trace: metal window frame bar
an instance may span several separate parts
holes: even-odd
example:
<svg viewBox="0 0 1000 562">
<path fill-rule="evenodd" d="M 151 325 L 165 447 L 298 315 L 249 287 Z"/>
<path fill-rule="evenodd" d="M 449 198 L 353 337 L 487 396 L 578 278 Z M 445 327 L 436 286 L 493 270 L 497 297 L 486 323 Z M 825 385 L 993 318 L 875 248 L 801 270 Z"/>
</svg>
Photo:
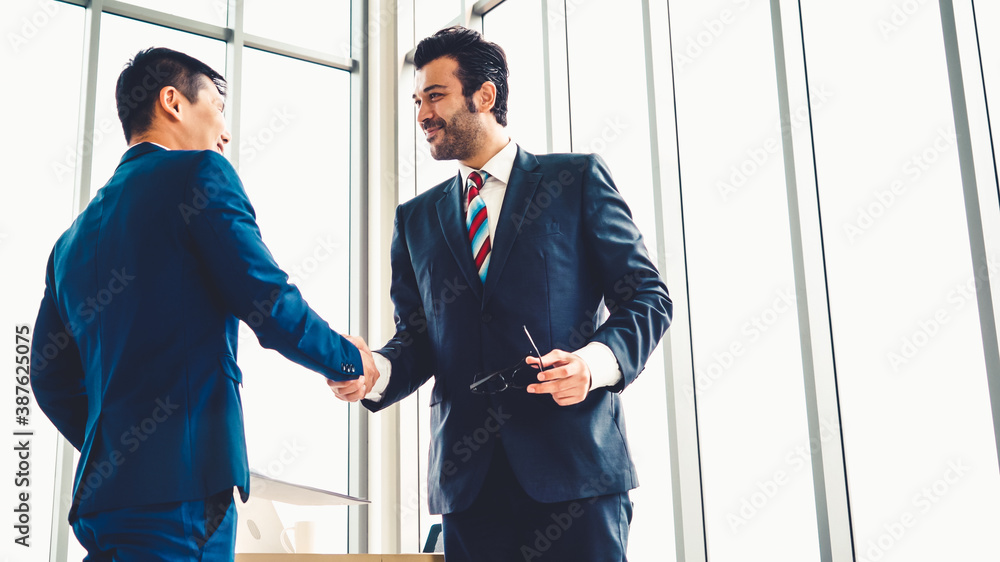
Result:
<svg viewBox="0 0 1000 562">
<path fill-rule="evenodd" d="M 143 22 L 151 23 L 179 31 L 223 41 L 228 39 L 227 33 L 232 29 L 167 13 L 117 0 L 103 0 L 103 9 L 104 13 L 123 17 Z"/>
<path fill-rule="evenodd" d="M 506 1 L 507 0 L 478 0 L 472 7 L 472 14 L 479 16 L 484 16 L 490 11 Z"/>
<path fill-rule="evenodd" d="M 963 73 L 954 5 L 952 0 L 939 0 L 946 60 L 955 128 L 960 170 L 967 221 L 979 316 L 997 455 L 1000 460 L 1000 347 L 988 257 L 987 228 L 984 224 L 984 213 L 981 205 L 967 95 Z"/>
<path fill-rule="evenodd" d="M 302 48 L 286 43 L 254 35 L 244 34 L 244 43 L 246 47 L 316 64 L 345 71 L 353 72 L 357 70 L 358 61 L 324 53 L 316 50 Z"/>
<path fill-rule="evenodd" d="M 227 65 L 228 85 L 227 115 L 229 130 L 233 138 L 238 140 L 230 145 L 230 160 L 234 167 L 239 170 L 241 152 L 239 139 L 241 135 L 242 95 L 242 85 L 244 46 L 243 24 L 244 20 L 244 0 L 228 0 L 228 24 L 230 25 L 227 43 Z"/>
<path fill-rule="evenodd" d="M 542 0 L 541 5 L 543 57 L 544 100 L 546 125 L 546 147 L 548 152 L 571 152 L 572 142 L 571 116 L 569 102 L 570 93 L 569 84 L 569 67 L 565 0 Z M 562 6 L 561 17 L 557 17 L 553 6 Z M 498 2 L 491 9 L 502 3 Z"/>
<path fill-rule="evenodd" d="M 653 190 L 658 248 L 657 265 L 668 284 L 675 305 L 672 325 L 661 345 L 663 356 L 668 426 L 667 439 L 670 455 L 670 472 L 674 521 L 676 560 L 703 562 L 708 560 L 696 393 L 692 393 L 690 401 L 685 398 L 685 387 L 695 388 L 688 289 L 689 285 L 679 147 L 671 23 L 669 2 L 643 0 L 642 5 L 647 94 L 653 174 Z M 653 21 L 666 21 L 667 34 L 654 34 Z M 668 263 L 665 257 L 669 254 L 676 257 Z M 671 186 L 669 193 L 664 193 L 664 186 Z"/>
<path fill-rule="evenodd" d="M 242 32 L 244 46 L 259 50 L 350 72 L 358 71 L 359 60 L 346 58 L 322 51 L 301 47 L 288 43 L 245 33 L 242 28 L 242 20 L 237 28 L 235 22 L 224 27 L 163 12 L 135 5 L 119 0 L 55 0 L 61 2 L 86 8 L 100 4 L 102 13 L 119 16 L 150 24 L 229 43 L 233 43 L 233 36 L 237 29 Z M 234 0 L 230 0 L 231 8 Z"/>
<path fill-rule="evenodd" d="M 96 79 L 99 63 L 100 40 L 103 11 L 103 0 L 91 0 L 84 4 L 74 4 L 85 8 L 84 53 L 85 68 L 82 74 L 82 93 L 77 152 L 79 156 L 74 185 L 74 216 L 84 210 L 90 201 L 94 138 L 96 115 Z M 68 519 L 72 500 L 74 473 L 74 448 L 63 436 L 57 435 L 56 464 L 53 491 L 49 557 L 50 562 L 64 562 L 68 559 L 69 537 L 69 526 Z M 65 502 L 61 501 L 64 496 L 69 499 Z"/>
<path fill-rule="evenodd" d="M 823 420 L 836 420 L 838 428 L 842 427 L 826 267 L 825 251 L 816 166 L 812 114 L 803 23 L 800 0 L 769 0 L 781 126 L 783 158 L 800 342 L 809 437 L 820 556 L 824 562 L 846 562 L 855 560 L 855 552 L 842 429 L 838 429 L 835 438 L 823 439 Z M 791 99 L 804 99 L 809 115 L 805 133 L 794 133 L 791 123 Z M 782 6 L 784 1 L 788 9 L 783 17 Z M 797 71 L 789 74 L 789 65 Z"/>
<path fill-rule="evenodd" d="M 353 333 L 365 334 L 370 341 L 370 310 L 366 304 L 371 297 L 369 288 L 370 272 L 372 265 L 369 235 L 369 211 L 371 203 L 370 189 L 365 188 L 370 185 L 369 156 L 370 127 L 367 119 L 369 115 L 369 82 L 370 78 L 369 47 L 367 40 L 370 2 L 366 0 L 351 0 L 351 107 L 358 110 L 351 113 L 351 168 L 351 247 L 350 272 L 351 300 L 349 318 L 349 327 Z M 359 403 L 349 404 L 349 451 L 357 454 L 349 455 L 349 492 L 360 497 L 369 497 L 369 415 Z M 348 508 L 348 553 L 369 553 L 369 505 Z M 366 40 L 354 41 L 355 33 L 363 33 Z M 357 65 L 352 61 L 364 61 Z"/>
</svg>

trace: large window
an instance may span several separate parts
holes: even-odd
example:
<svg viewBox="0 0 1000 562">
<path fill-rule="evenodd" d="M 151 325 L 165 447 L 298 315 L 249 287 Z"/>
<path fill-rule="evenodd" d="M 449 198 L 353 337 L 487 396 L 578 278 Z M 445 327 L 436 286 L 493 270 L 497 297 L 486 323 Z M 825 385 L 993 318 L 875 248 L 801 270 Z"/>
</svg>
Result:
<svg viewBox="0 0 1000 562">
<path fill-rule="evenodd" d="M 714 560 L 739 560 L 768 557 L 780 543 L 783 555 L 796 560 L 818 560 L 816 526 L 793 274 L 769 7 L 764 2 L 735 7 L 731 1 L 701 2 L 673 1 L 671 11 L 681 183 L 684 190 L 685 237 L 687 244 L 694 375 L 682 399 L 697 401 L 707 547 Z M 718 28 L 718 37 L 707 32 L 705 27 Z"/>
<path fill-rule="evenodd" d="M 248 48 L 244 55 L 241 177 L 254 204 L 264 240 L 309 303 L 337 332 L 348 333 L 350 249 L 350 73 Z M 245 384 L 243 398 L 251 469 L 285 480 L 324 489 L 348 491 L 348 406 L 330 393 L 322 377 L 287 360 L 278 353 L 261 348 L 249 327 L 241 325 L 240 358 Z M 288 509 L 289 518 L 328 520 L 343 541 L 341 548 L 346 553 L 347 510 Z M 296 77 L 275 86 L 273 76 Z"/>
<path fill-rule="evenodd" d="M 468 23 L 483 32 L 487 39 L 498 43 L 506 52 L 510 71 L 508 133 L 523 149 L 536 153 L 576 151 L 600 154 L 606 161 L 645 238 L 645 243 L 654 261 L 661 262 L 653 197 L 648 103 L 645 74 L 643 37 L 639 34 L 621 36 L 603 33 L 603 29 L 641 28 L 643 16 L 638 3 L 623 6 L 602 2 L 579 3 L 570 10 L 556 4 L 507 0 Z M 655 559 L 674 549 L 673 538 L 662 531 L 673 526 L 672 498 L 668 449 L 664 438 L 667 417 L 662 354 L 656 351 L 638 380 L 623 395 L 629 439 L 642 486 L 631 494 L 635 505 L 635 520 L 629 545 L 630 556 L 638 560 Z M 416 193 L 424 191 L 458 172 L 455 161 L 434 161 L 418 129 L 412 155 L 401 151 L 401 172 L 411 158 L 416 164 Z M 429 442 L 427 397 L 420 397 L 415 416 L 420 420 L 420 537 L 426 537 L 431 524 L 441 519 L 428 515 L 426 505 L 426 470 Z M 612 65 L 620 71 L 611 95 L 608 84 L 595 82 L 593 68 Z M 463 16 L 457 5 L 449 17 L 434 5 L 435 20 L 448 23 Z M 414 1 L 416 25 L 429 14 L 418 15 L 428 2 Z M 402 543 L 403 552 L 417 551 L 420 545 Z M 436 28 L 414 36 L 415 42 L 434 32 Z M 400 95 L 409 98 L 411 92 L 401 90 Z M 402 72 L 414 72 L 410 64 Z M 408 113 L 399 119 L 413 118 Z"/>
<path fill-rule="evenodd" d="M 848 11 L 811 4 L 803 5 L 803 28 L 812 89 L 826 88 L 836 92 L 836 103 L 813 113 L 817 176 L 824 228 L 830 301 L 855 541 L 859 555 L 871 560 L 937 560 L 944 558 L 979 558 L 997 549 L 984 533 L 1000 524 L 1000 516 L 993 507 L 1000 494 L 1000 487 L 972 258 L 940 13 L 936 4 L 926 4 L 897 25 L 875 27 L 868 23 L 891 16 L 892 3 L 857 3 Z M 998 272 L 992 256 L 989 264 L 990 276 Z"/>
<path fill-rule="evenodd" d="M 661 270 L 684 273 L 667 281 L 681 320 L 670 328 L 664 351 L 623 394 L 630 438 L 642 486 L 631 493 L 636 506 L 628 555 L 637 560 L 835 559 L 927 561 L 956 556 L 977 559 L 994 555 L 986 530 L 999 524 L 990 506 L 1000 499 L 996 424 L 1000 407 L 988 398 L 1000 388 L 995 309 L 996 241 L 1000 230 L 995 157 L 1000 52 L 994 3 L 955 1 L 955 27 L 934 2 L 851 2 L 829 6 L 814 2 L 733 0 L 649 2 L 508 0 L 450 5 L 413 0 L 413 21 L 400 21 L 401 54 L 445 22 L 463 21 L 506 49 L 511 69 L 510 135 L 528 150 L 594 152 L 604 156 Z M 417 160 L 416 193 L 428 189 L 456 170 L 430 159 L 418 134 L 416 146 L 400 153 L 401 163 Z M 970 122 L 971 139 L 956 138 L 963 111 Z M 965 89 L 956 88 L 959 62 Z"/>
<path fill-rule="evenodd" d="M 77 98 L 82 70 L 78 56 L 65 56 L 76 52 L 83 39 L 84 9 L 51 1 L 17 0 L 4 4 L 3 28 L 5 41 L 0 46 L 0 67 L 7 76 L 5 89 L 0 90 L 0 101 L 8 110 L 4 135 L 0 135 L 0 236 L 0 290 L 6 296 L 0 308 L 0 327 L 6 340 L 0 351 L 7 378 L 2 401 L 10 407 L 4 427 L 9 440 L 0 453 L 0 463 L 12 470 L 0 485 L 1 503 L 10 522 L 0 533 L 0 552 L 25 562 L 47 562 L 52 519 L 53 491 L 51 484 L 57 476 L 56 459 L 57 443 L 62 439 L 41 411 L 30 404 L 26 425 L 15 425 L 14 400 L 15 326 L 33 325 L 42 296 L 47 259 L 53 244 L 75 215 L 74 179 L 80 157 L 91 148 L 80 145 L 77 128 L 80 108 Z M 11 431 L 31 432 L 15 439 L 31 439 L 30 480 L 24 485 L 15 484 L 14 473 L 19 461 Z M 30 494 L 30 548 L 13 543 L 22 534 L 13 528 L 13 511 L 22 503 L 13 501 L 22 493 Z"/>
</svg>

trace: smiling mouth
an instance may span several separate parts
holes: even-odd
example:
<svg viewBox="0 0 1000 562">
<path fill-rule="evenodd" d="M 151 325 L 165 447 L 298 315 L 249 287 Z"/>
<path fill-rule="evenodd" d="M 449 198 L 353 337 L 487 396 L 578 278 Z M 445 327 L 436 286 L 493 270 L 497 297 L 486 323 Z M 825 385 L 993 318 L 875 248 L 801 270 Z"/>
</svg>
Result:
<svg viewBox="0 0 1000 562">
<path fill-rule="evenodd" d="M 223 144 L 219 143 L 217 143 L 217 147 L 218 151 L 220 154 L 224 154 L 224 148 Z"/>
<path fill-rule="evenodd" d="M 441 130 L 441 127 L 435 126 L 431 126 L 424 129 L 425 135 L 425 139 L 429 141 L 435 136 L 437 132 Z"/>
</svg>

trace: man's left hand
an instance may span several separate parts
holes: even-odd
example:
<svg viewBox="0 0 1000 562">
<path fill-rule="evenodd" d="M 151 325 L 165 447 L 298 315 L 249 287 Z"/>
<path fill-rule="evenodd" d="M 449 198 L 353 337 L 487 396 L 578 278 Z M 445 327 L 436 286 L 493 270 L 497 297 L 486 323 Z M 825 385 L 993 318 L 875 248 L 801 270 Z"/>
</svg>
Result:
<svg viewBox="0 0 1000 562">
<path fill-rule="evenodd" d="M 556 403 L 561 406 L 569 406 L 583 401 L 588 395 L 591 385 L 591 374 L 588 366 L 579 355 L 556 349 L 543 356 L 540 361 L 534 357 L 527 357 L 526 362 L 537 367 L 540 363 L 547 368 L 538 374 L 538 379 L 542 383 L 529 385 L 526 390 L 530 393 L 543 394 L 551 394 Z"/>
</svg>

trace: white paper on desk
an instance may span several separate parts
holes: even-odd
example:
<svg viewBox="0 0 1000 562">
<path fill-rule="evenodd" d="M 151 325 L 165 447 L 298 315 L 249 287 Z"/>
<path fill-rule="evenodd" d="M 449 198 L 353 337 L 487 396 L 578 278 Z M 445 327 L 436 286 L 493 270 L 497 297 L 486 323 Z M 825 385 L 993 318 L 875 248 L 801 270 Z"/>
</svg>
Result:
<svg viewBox="0 0 1000 562">
<path fill-rule="evenodd" d="M 251 470 L 250 477 L 250 495 L 255 498 L 281 502 L 287 504 L 305 506 L 347 505 L 358 505 L 371 503 L 368 500 L 334 492 L 297 484 L 281 481 Z"/>
</svg>

